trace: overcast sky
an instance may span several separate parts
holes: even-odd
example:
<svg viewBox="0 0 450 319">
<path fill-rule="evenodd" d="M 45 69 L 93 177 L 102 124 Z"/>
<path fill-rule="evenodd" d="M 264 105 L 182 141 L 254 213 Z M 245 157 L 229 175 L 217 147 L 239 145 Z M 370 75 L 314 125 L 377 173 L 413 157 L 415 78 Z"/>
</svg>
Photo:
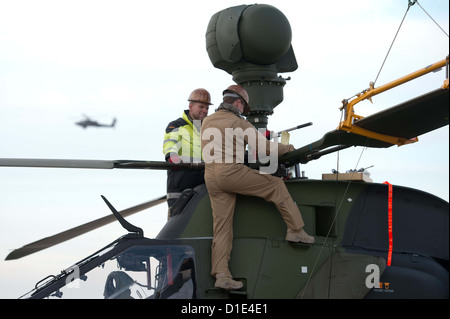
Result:
<svg viewBox="0 0 450 319">
<path fill-rule="evenodd" d="M 163 160 L 162 145 L 163 133 L 167 123 L 179 117 L 186 107 L 189 94 L 194 88 L 205 87 L 210 91 L 214 105 L 209 114 L 220 104 L 222 90 L 232 83 L 231 75 L 213 67 L 206 52 L 205 33 L 210 17 L 220 10 L 244 3 L 237 1 L 42 1 L 0 0 L 0 158 L 34 158 Z M 0 298 L 15 298 L 31 289 L 37 281 L 50 274 L 57 273 L 125 233 L 117 223 L 17 261 L 3 261 L 7 254 L 13 249 L 110 213 L 99 195 L 104 195 L 120 210 L 165 194 L 166 173 L 162 171 L 7 168 L 0 168 Z M 277 131 L 308 122 L 314 125 L 291 133 L 291 144 L 300 147 L 320 139 L 325 133 L 336 128 L 339 122 L 341 101 L 365 89 L 375 79 L 407 7 L 408 0 L 277 1 L 264 1 L 280 9 L 290 21 L 293 34 L 292 44 L 300 68 L 282 77 L 291 77 L 284 89 L 284 100 L 269 119 L 269 129 Z M 419 137 L 419 143 L 386 149 L 352 148 L 300 167 L 310 179 L 320 179 L 322 173 L 368 167 L 374 182 L 407 186 L 427 191 L 448 201 L 448 126 Z M 410 10 L 377 82 L 378 86 L 443 59 L 448 55 L 448 38 L 416 4 Z M 372 99 L 374 103 L 364 102 L 356 106 L 357 114 L 366 116 L 440 87 L 446 74 L 441 71 Z M 147 237 L 154 237 L 166 220 L 167 208 L 165 204 L 128 219 L 143 228 Z M 419 4 L 448 32 L 448 0 L 421 0 Z M 83 118 L 83 113 L 105 124 L 117 117 L 117 128 L 81 128 L 73 124 Z"/>
</svg>

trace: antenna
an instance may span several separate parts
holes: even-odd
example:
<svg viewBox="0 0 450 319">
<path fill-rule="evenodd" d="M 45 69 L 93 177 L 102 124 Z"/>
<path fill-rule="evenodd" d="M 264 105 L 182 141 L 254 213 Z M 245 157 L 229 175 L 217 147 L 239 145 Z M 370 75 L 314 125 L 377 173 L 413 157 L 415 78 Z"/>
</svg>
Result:
<svg viewBox="0 0 450 319">
<path fill-rule="evenodd" d="M 143 231 L 142 229 L 138 227 L 133 225 L 124 219 L 123 217 L 112 205 L 102 194 L 101 196 L 116 218 L 125 229 L 131 233 L 136 233 L 134 234 L 128 234 L 131 235 L 136 235 L 136 237 L 143 237 Z"/>
</svg>

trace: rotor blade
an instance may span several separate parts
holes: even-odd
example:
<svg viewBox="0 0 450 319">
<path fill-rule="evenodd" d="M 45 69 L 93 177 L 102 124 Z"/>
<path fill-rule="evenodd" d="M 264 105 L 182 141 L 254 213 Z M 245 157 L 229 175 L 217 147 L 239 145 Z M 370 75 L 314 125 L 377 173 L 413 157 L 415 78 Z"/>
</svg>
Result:
<svg viewBox="0 0 450 319">
<path fill-rule="evenodd" d="M 105 169 L 110 169 L 114 168 L 114 161 L 102 160 L 83 160 L 61 159 L 42 159 L 20 158 L 0 158 L 0 166 L 11 167 L 37 167 L 60 168 L 82 168 Z"/>
<path fill-rule="evenodd" d="M 66 159 L 44 159 L 22 158 L 0 158 L 0 167 L 30 167 L 53 168 L 75 168 L 98 169 L 111 169 L 115 168 L 122 169 L 146 169 L 167 170 L 176 168 L 180 169 L 195 170 L 200 170 L 204 169 L 204 163 L 173 163 L 162 161 L 147 161 L 125 160 L 88 160 Z"/>
<path fill-rule="evenodd" d="M 98 219 L 70 229 L 49 237 L 44 238 L 24 246 L 9 253 L 5 260 L 12 260 L 21 258 L 31 254 L 53 246 L 103 226 L 115 221 L 118 221 L 112 214 Z M 152 200 L 132 207 L 119 212 L 124 218 L 133 214 L 160 204 L 166 201 L 166 195 Z"/>
<path fill-rule="evenodd" d="M 183 162 L 179 163 L 174 163 L 162 161 L 146 161 L 124 160 L 116 160 L 114 163 L 114 168 L 129 169 L 155 169 L 166 170 L 175 168 L 179 169 L 194 170 L 202 170 L 206 167 L 204 162 L 184 163 Z"/>
</svg>

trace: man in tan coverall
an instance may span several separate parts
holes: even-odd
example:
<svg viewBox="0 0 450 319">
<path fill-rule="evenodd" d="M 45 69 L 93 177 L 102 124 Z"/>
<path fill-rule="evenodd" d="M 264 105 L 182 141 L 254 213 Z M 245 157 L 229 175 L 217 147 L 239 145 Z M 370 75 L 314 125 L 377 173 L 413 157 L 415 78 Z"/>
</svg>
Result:
<svg viewBox="0 0 450 319">
<path fill-rule="evenodd" d="M 274 149 L 281 156 L 294 149 L 292 145 L 285 145 L 269 141 L 261 133 L 241 115 L 247 113 L 249 109 L 249 98 L 247 93 L 241 86 L 232 85 L 223 92 L 223 101 L 215 113 L 205 118 L 202 125 L 202 152 L 205 163 L 205 181 L 210 196 L 213 218 L 212 269 L 211 273 L 216 279 L 215 286 L 226 290 L 239 289 L 243 286 L 242 282 L 233 280 L 228 265 L 232 248 L 233 234 L 232 225 L 237 194 L 257 196 L 275 204 L 287 226 L 286 240 L 293 242 L 314 243 L 314 237 L 308 235 L 303 229 L 304 223 L 300 211 L 290 195 L 282 179 L 268 174 L 262 174 L 257 170 L 250 168 L 244 164 L 243 153 L 236 150 L 250 142 L 248 136 L 243 134 L 239 136 L 230 134 L 230 130 L 237 132 L 241 130 L 253 134 L 258 141 L 252 145 L 260 148 L 265 146 L 265 150 L 258 149 L 259 154 L 263 153 L 267 155 Z"/>
</svg>

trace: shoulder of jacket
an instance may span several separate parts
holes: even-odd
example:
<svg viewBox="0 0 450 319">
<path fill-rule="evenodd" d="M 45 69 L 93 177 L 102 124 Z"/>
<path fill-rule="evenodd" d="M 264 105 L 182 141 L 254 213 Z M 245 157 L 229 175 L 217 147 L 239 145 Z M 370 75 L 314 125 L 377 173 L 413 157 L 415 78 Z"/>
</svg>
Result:
<svg viewBox="0 0 450 319">
<path fill-rule="evenodd" d="M 171 122 L 170 122 L 166 128 L 166 133 L 169 133 L 178 128 L 184 126 L 188 124 L 185 119 L 181 118 L 178 118 L 178 119 Z"/>
</svg>

